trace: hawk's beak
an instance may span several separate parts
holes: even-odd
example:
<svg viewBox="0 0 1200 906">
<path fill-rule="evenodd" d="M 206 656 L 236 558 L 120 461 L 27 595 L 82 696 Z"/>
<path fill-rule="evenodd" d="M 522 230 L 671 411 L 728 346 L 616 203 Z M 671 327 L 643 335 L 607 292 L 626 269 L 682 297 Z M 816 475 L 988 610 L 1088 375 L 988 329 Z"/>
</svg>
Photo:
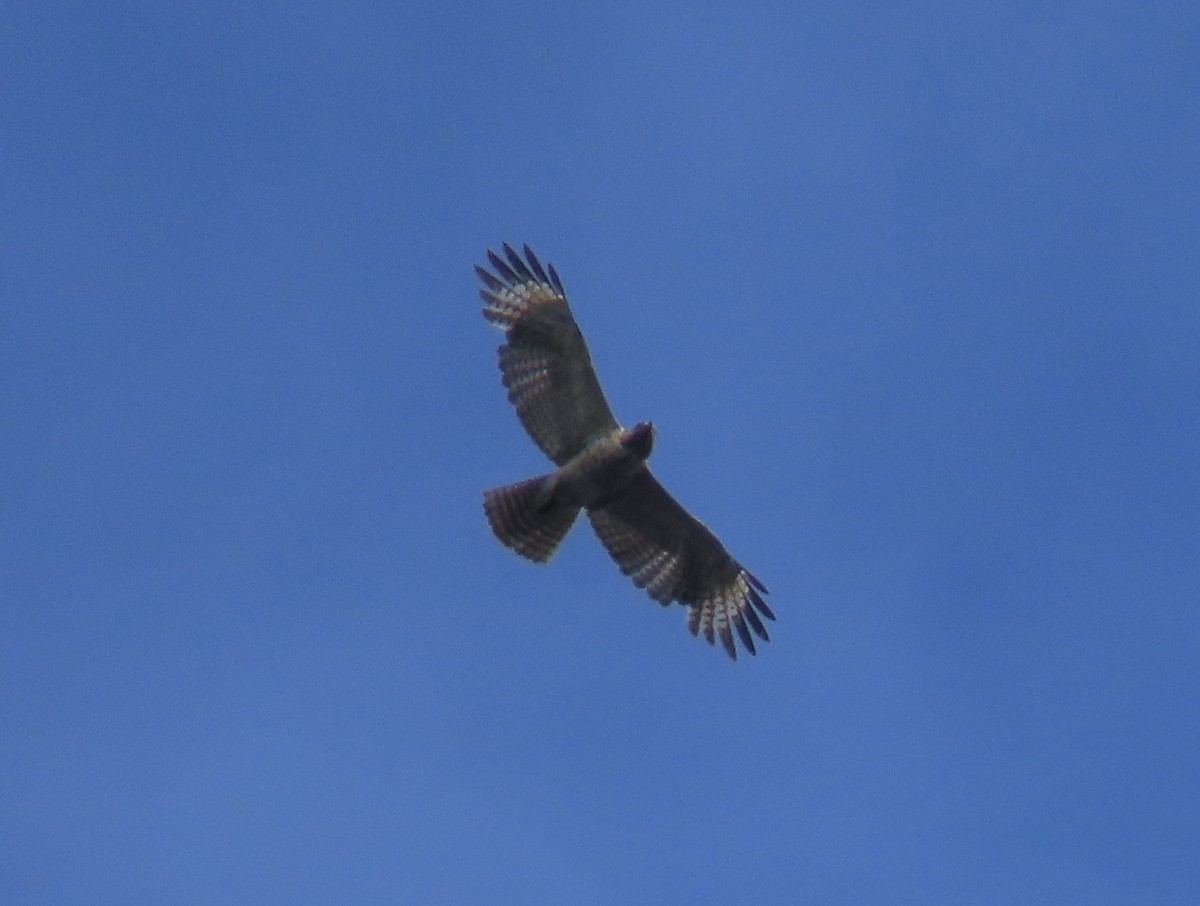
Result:
<svg viewBox="0 0 1200 906">
<path fill-rule="evenodd" d="M 643 458 L 647 457 L 652 449 L 654 437 L 654 428 L 652 422 L 641 422 L 624 432 L 622 439 L 623 446 L 636 452 Z"/>
</svg>

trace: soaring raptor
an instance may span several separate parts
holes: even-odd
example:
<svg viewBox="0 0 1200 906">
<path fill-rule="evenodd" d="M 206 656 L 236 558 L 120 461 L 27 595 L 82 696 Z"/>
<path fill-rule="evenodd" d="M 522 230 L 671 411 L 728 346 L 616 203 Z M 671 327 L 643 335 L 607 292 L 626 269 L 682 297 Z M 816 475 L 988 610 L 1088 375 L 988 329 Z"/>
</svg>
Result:
<svg viewBox="0 0 1200 906">
<path fill-rule="evenodd" d="M 617 422 L 602 391 L 585 342 L 568 305 L 562 282 L 552 264 L 544 268 L 527 244 L 524 259 L 505 243 L 502 256 L 486 251 L 494 273 L 477 265 L 486 318 L 506 333 L 506 342 L 499 347 L 499 365 L 503 384 L 527 432 L 558 468 L 552 473 L 484 492 L 484 511 L 496 536 L 506 545 L 535 562 L 547 562 L 582 510 L 586 509 L 593 528 L 621 571 L 663 605 L 677 601 L 689 607 L 688 629 L 714 643 L 718 636 L 730 657 L 736 659 L 735 631 L 749 653 L 755 654 L 754 636 L 770 639 L 761 618 L 776 619 L 760 595 L 768 589 L 730 555 L 710 530 L 681 506 L 655 478 L 645 463 L 655 439 L 653 424 L 643 421 L 626 430 Z"/>
</svg>

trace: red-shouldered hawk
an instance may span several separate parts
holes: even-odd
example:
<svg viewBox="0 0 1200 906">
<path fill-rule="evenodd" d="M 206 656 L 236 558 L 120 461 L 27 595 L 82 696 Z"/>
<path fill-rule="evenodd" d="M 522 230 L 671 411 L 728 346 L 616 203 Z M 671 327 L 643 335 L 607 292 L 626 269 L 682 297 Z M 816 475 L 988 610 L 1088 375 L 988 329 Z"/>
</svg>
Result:
<svg viewBox="0 0 1200 906">
<path fill-rule="evenodd" d="M 703 634 L 710 644 L 718 637 L 731 658 L 737 659 L 734 630 L 752 655 L 756 652 L 752 632 L 764 641 L 770 639 L 760 617 L 776 618 L 760 595 L 768 589 L 732 557 L 708 528 L 687 512 L 660 484 L 645 464 L 655 438 L 653 424 L 644 421 L 627 430 L 617 422 L 601 389 L 583 337 L 570 310 L 560 278 L 552 265 L 544 268 L 527 244 L 524 259 L 505 243 L 503 258 L 489 249 L 487 255 L 495 273 L 478 266 L 485 317 L 506 332 L 506 343 L 498 348 L 502 381 L 527 432 L 558 468 L 552 473 L 484 492 L 485 513 L 497 537 L 520 554 L 537 562 L 547 562 L 583 508 L 587 511 L 595 532 L 622 571 L 664 606 L 676 600 L 689 608 L 688 626 L 693 635 Z"/>
</svg>

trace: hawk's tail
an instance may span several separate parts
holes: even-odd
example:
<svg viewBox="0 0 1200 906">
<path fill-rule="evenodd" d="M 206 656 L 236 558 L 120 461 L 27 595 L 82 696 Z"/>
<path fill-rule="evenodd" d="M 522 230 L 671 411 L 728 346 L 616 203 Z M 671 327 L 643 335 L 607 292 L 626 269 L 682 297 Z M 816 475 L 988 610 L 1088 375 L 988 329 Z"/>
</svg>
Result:
<svg viewBox="0 0 1200 906">
<path fill-rule="evenodd" d="M 548 561 L 578 516 L 579 507 L 556 505 L 544 492 L 549 476 L 541 476 L 484 492 L 484 508 L 491 527 L 499 540 L 522 555 L 537 562 Z"/>
</svg>

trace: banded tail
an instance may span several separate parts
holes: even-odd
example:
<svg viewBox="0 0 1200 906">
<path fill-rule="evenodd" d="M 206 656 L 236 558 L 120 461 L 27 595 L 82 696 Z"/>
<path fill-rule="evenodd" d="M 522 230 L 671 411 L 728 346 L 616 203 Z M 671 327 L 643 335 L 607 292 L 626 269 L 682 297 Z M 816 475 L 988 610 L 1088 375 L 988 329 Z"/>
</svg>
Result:
<svg viewBox="0 0 1200 906">
<path fill-rule="evenodd" d="M 499 540 L 523 556 L 536 562 L 545 562 L 549 560 L 573 524 L 579 513 L 579 507 L 557 505 L 546 493 L 548 481 L 552 476 L 547 475 L 484 491 L 484 509 L 491 527 Z"/>
</svg>

